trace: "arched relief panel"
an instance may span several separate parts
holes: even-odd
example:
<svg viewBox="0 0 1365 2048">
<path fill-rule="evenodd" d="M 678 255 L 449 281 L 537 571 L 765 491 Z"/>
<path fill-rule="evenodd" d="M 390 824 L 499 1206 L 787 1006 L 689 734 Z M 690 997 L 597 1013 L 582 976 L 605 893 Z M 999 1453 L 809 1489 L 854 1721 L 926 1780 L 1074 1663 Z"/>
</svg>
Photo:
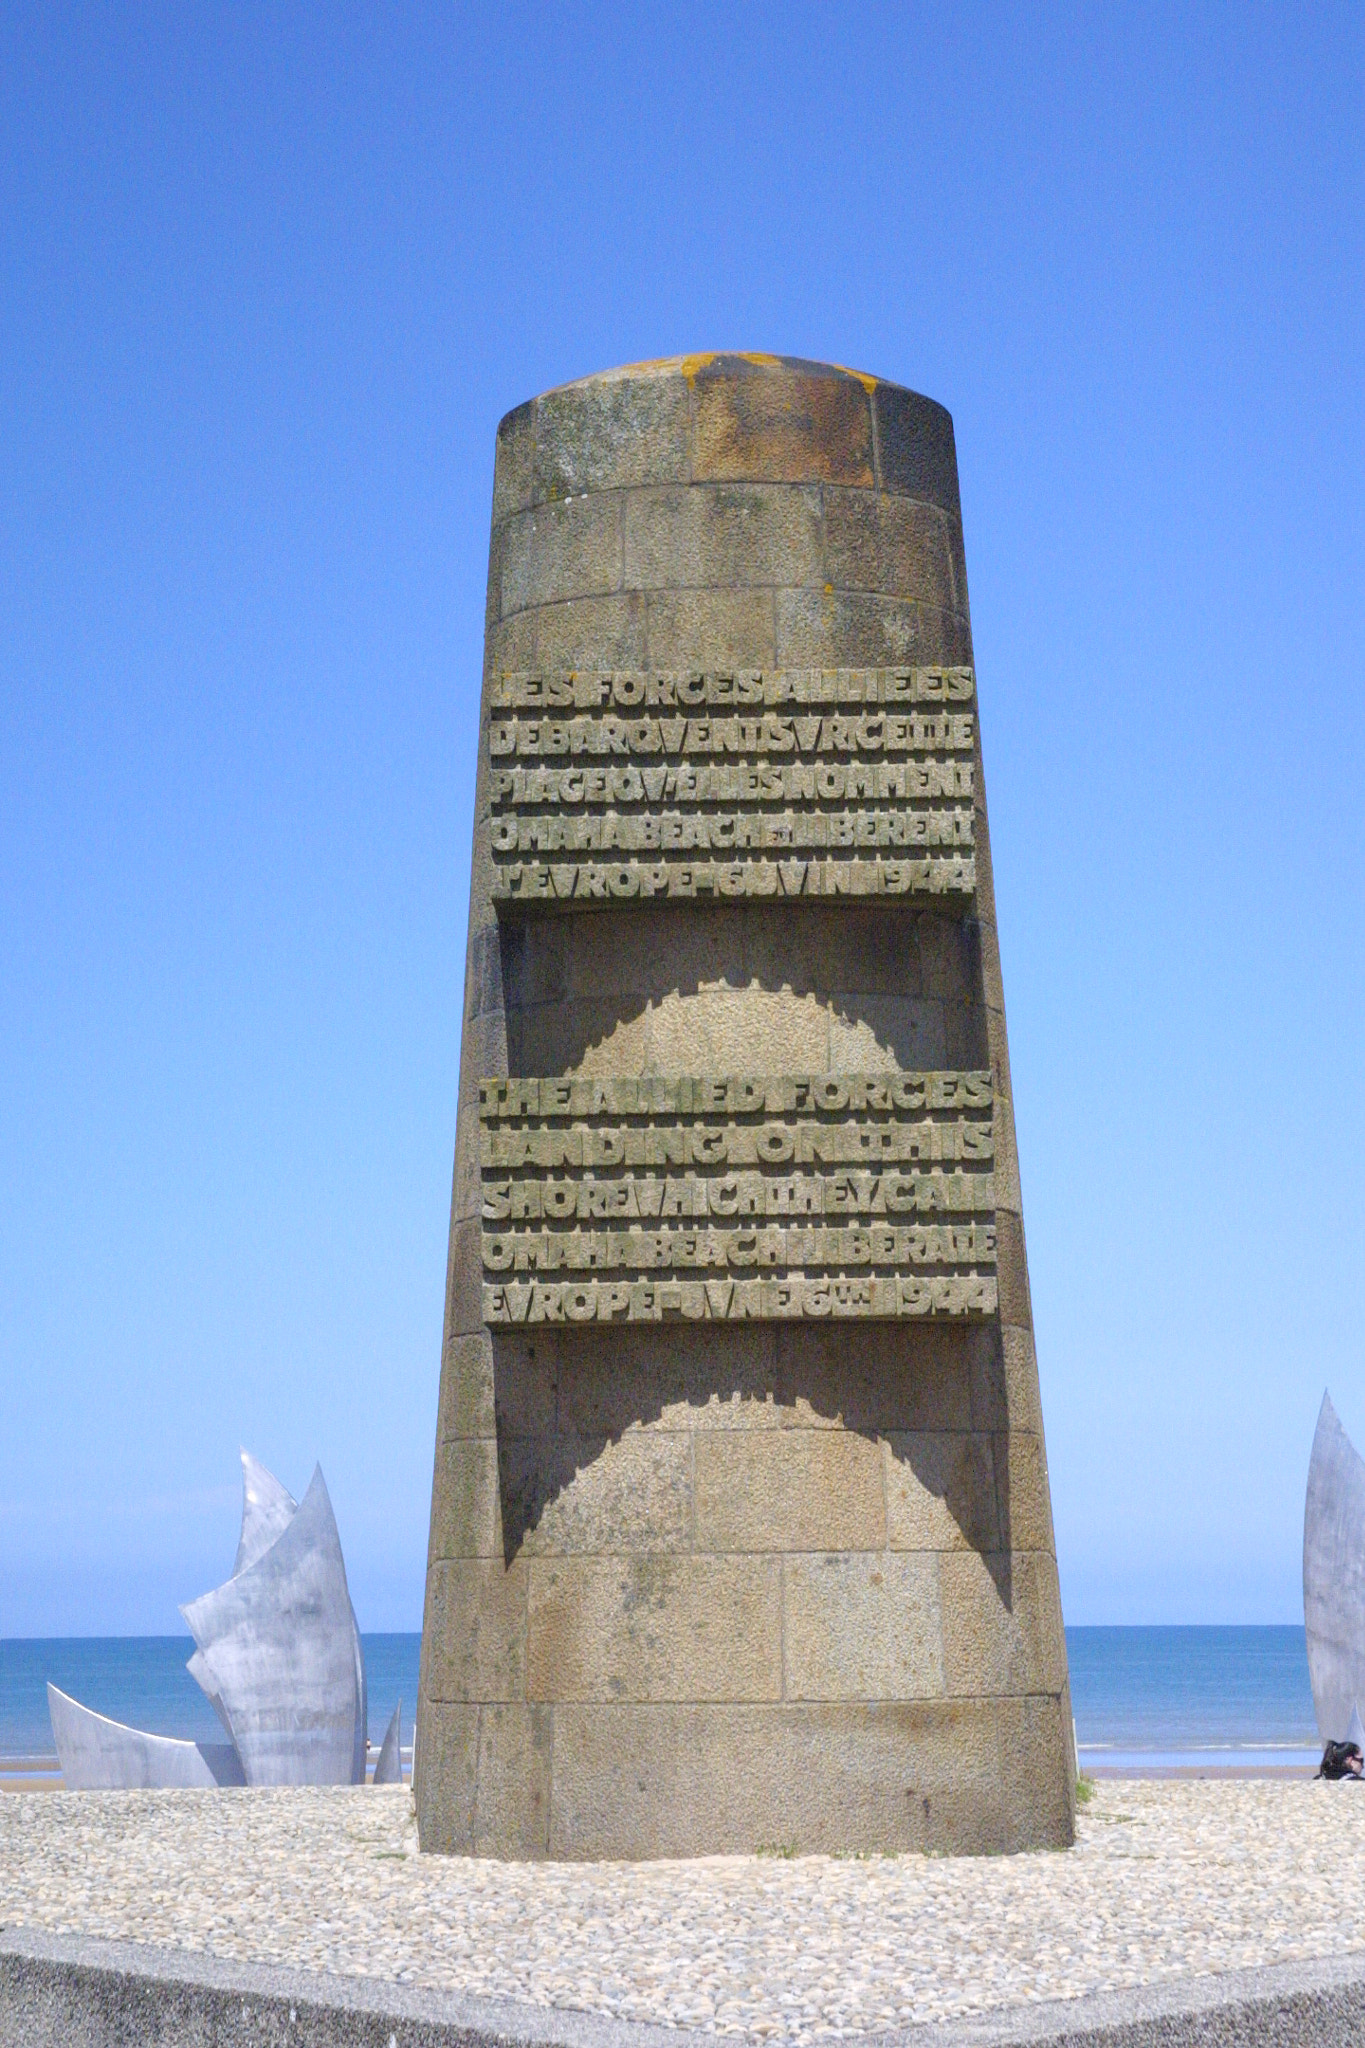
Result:
<svg viewBox="0 0 1365 2048">
<path fill-rule="evenodd" d="M 569 1073 L 591 1058 L 593 1073 L 670 1071 L 738 1071 L 748 1063 L 741 1055 L 758 1024 L 778 1043 L 785 1028 L 795 1066 L 825 1065 L 839 1071 L 981 1066 L 989 1064 L 979 946 L 973 924 L 931 911 L 810 905 L 781 910 L 752 907 L 650 908 L 506 921 L 500 927 L 509 1073 Z"/>
<path fill-rule="evenodd" d="M 707 1498 L 707 1451 L 697 1466 L 692 1436 L 785 1432 L 798 1448 L 815 1432 L 854 1433 L 875 1449 L 856 1461 L 858 1480 L 884 1492 L 886 1510 L 867 1547 L 932 1553 L 972 1549 L 982 1555 L 1006 1609 L 1012 1601 L 1010 1472 L 1007 1433 L 996 1427 L 1003 1375 L 996 1332 L 957 1324 L 915 1329 L 873 1322 L 850 1345 L 846 1329 L 723 1324 L 682 1332 L 676 1325 L 494 1330 L 491 1337 L 498 1398 L 499 1542 L 508 1568 L 524 1556 L 573 1555 L 607 1546 L 648 1552 L 745 1551 L 757 1540 L 736 1493 L 728 1515 Z M 837 1547 L 843 1541 L 837 1526 L 811 1527 L 799 1454 L 769 1485 L 791 1490 L 764 1545 L 778 1550 Z"/>
</svg>

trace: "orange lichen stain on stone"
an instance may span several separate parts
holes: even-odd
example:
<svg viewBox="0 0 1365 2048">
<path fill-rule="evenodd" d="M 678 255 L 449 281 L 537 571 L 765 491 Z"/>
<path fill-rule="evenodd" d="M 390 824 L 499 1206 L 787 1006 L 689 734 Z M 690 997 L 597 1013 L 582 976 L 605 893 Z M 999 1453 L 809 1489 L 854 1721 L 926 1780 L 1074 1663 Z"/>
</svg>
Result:
<svg viewBox="0 0 1365 2048">
<path fill-rule="evenodd" d="M 644 359 L 578 381 L 586 382 L 607 381 L 614 378 L 653 374 L 659 372 L 680 371 L 690 385 L 701 369 L 733 352 L 712 351 L 666 358 Z M 776 358 L 760 359 L 775 362 Z M 760 358 L 745 358 L 750 361 Z"/>
<path fill-rule="evenodd" d="M 737 351 L 711 351 L 682 357 L 678 363 L 690 388 L 700 373 L 711 364 L 726 361 L 738 362 L 761 368 L 781 369 L 787 366 L 787 359 L 773 354 Z"/>
<path fill-rule="evenodd" d="M 728 361 L 769 369 L 799 368 L 797 360 L 766 352 L 723 350 L 691 353 L 667 358 L 644 359 L 576 381 L 585 383 L 678 370 L 691 387 L 701 372 L 714 363 Z M 876 376 L 840 364 L 814 365 L 817 370 L 829 369 L 858 381 L 870 395 L 880 381 Z"/>
<path fill-rule="evenodd" d="M 670 358 L 645 359 L 622 366 L 618 371 L 598 373 L 601 377 L 609 377 L 615 375 L 629 375 L 646 373 L 678 367 L 690 359 L 679 357 Z"/>
<path fill-rule="evenodd" d="M 862 384 L 869 396 L 873 393 L 877 385 L 881 380 L 875 376 L 841 364 L 834 364 L 833 367 Z"/>
</svg>

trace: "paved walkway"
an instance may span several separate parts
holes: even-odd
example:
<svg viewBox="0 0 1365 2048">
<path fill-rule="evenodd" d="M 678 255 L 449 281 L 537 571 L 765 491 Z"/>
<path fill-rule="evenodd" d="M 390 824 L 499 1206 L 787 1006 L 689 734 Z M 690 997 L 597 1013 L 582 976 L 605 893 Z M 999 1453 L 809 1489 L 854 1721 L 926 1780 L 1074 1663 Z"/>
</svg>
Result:
<svg viewBox="0 0 1365 2048">
<path fill-rule="evenodd" d="M 989 1859 L 728 1858 L 634 1865 L 536 1865 L 419 1858 L 408 1789 L 128 1793 L 19 1792 L 0 1800 L 0 1922 L 499 1997 L 623 2018 L 805 2041 L 1198 1974 L 1365 1950 L 1365 1922 L 1349 1901 L 1365 1894 L 1365 1786 L 1305 1782 L 1113 1781 L 1098 1785 L 1072 1852 Z"/>
</svg>

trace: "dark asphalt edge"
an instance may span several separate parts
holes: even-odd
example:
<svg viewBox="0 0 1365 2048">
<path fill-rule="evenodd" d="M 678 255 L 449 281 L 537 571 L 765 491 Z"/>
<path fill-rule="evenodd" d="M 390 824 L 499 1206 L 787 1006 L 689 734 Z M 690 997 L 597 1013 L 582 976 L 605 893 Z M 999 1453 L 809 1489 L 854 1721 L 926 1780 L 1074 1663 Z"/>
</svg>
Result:
<svg viewBox="0 0 1365 2048">
<path fill-rule="evenodd" d="M 354 1978 L 0 1924 L 0 2048 L 129 2048 L 149 2042 L 160 2048 L 271 2048 L 276 2042 L 294 2048 L 659 2048 L 760 2039 L 644 2023 L 564 2008 L 546 2008 L 363 1977 Z M 1169 1979 L 1133 1989 L 1009 2007 L 981 2015 L 843 2037 L 850 2048 L 1147 2048 L 1340 2048 L 1365 2039 L 1365 1951 L 1332 1959 Z"/>
</svg>

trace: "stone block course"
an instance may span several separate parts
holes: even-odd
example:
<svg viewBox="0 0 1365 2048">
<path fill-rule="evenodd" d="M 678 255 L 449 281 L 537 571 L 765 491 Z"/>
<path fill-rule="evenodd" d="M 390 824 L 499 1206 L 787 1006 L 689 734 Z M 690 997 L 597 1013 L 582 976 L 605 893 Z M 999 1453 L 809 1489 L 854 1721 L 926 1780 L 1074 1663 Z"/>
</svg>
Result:
<svg viewBox="0 0 1365 2048">
<path fill-rule="evenodd" d="M 438 1444 L 462 1438 L 494 1436 L 496 1432 L 492 1340 L 487 1330 L 451 1338 L 444 1344 L 438 1418 Z"/>
<path fill-rule="evenodd" d="M 645 595 L 647 656 L 654 666 L 713 668 L 773 665 L 775 658 L 773 593 L 766 588 L 714 589 L 651 590 Z"/>
<path fill-rule="evenodd" d="M 518 1558 L 508 1565 L 500 1558 L 436 1559 L 429 1561 L 424 1629 L 424 1692 L 432 1702 L 500 1702 L 525 1698 L 526 1609 L 528 1560 Z"/>
<path fill-rule="evenodd" d="M 997 1208 L 1022 1215 L 1022 1200 L 1015 1130 L 1010 1099 L 1002 1096 L 999 1103 L 999 1113 L 995 1120 L 995 1148 L 993 1170 L 995 1177 Z M 990 1047 L 988 1042 L 981 1044 L 982 1056 L 989 1062 Z"/>
<path fill-rule="evenodd" d="M 650 1020 L 642 1013 L 622 1018 L 618 1001 L 601 993 L 595 998 L 551 1001 L 523 1007 L 509 1020 L 507 1057 L 518 1072 L 560 1073 L 584 1066 L 595 1052 L 596 1071 L 608 1073 L 626 1070 L 646 1056 Z"/>
<path fill-rule="evenodd" d="M 448 1440 L 438 1443 L 429 1554 L 434 1559 L 503 1557 L 504 1549 L 500 1503 L 498 1446 L 495 1436 Z"/>
<path fill-rule="evenodd" d="M 1029 1701 L 945 1701 L 755 1705 L 588 1705 L 556 1708 L 554 1805 L 549 1854 L 559 1859 L 684 1855 L 703 1823 L 717 1854 L 764 1848 L 818 1853 L 835 1849 L 940 1850 L 955 1842 L 1000 1851 L 1029 1845 L 1041 1780 L 1052 1827 L 1066 1814 L 1064 1789 L 1048 1794 L 1047 1755 L 1060 1727 L 1028 1712 Z M 1002 1756 L 1011 1764 L 1007 1784 L 999 1785 Z"/>
<path fill-rule="evenodd" d="M 500 422 L 496 437 L 492 528 L 495 535 L 509 515 L 529 509 L 535 498 L 536 415 L 540 401 L 530 400 L 513 409 Z"/>
<path fill-rule="evenodd" d="M 834 1428 L 876 1438 L 901 1430 L 960 1434 L 973 1428 L 969 1342 L 973 1332 L 943 1324 L 907 1332 L 896 1325 L 873 1322 L 858 1330 L 855 1345 L 846 1329 L 834 1326 L 779 1325 L 775 1336 L 781 1425 L 795 1429 Z"/>
<path fill-rule="evenodd" d="M 1022 1221 L 1018 1213 L 997 1206 L 996 1215 L 997 1253 L 997 1273 L 1001 1319 L 1018 1325 L 1031 1326 L 1031 1311 Z"/>
<path fill-rule="evenodd" d="M 477 1211 L 477 1198 L 471 1194 L 468 1208 L 462 1205 L 457 1153 L 457 1176 L 452 1233 L 447 1302 L 447 1329 L 451 1336 L 476 1333 L 484 1327 L 482 1295 L 481 1227 Z"/>
<path fill-rule="evenodd" d="M 466 983 L 465 1014 L 467 1022 L 482 1016 L 497 1016 L 504 1013 L 504 993 L 502 983 L 501 934 L 495 918 L 469 933 Z"/>
<path fill-rule="evenodd" d="M 572 1433 L 618 1436 L 653 1424 L 667 1431 L 775 1429 L 785 1413 L 778 1400 L 777 1339 L 772 1325 L 719 1325 L 713 1329 L 644 1325 L 615 1330 L 608 1345 L 595 1333 L 566 1330 L 550 1341 L 556 1345 L 559 1428 Z"/>
<path fill-rule="evenodd" d="M 817 1072 L 836 1069 L 832 1043 L 834 1020 L 813 995 L 799 996 L 787 991 L 703 989 L 693 996 L 666 998 L 649 1012 L 644 1071 L 662 1074 L 687 1070 L 716 1074 L 780 1071 Z"/>
<path fill-rule="evenodd" d="M 533 1704 L 486 1704 L 479 1710 L 477 1779 L 469 1839 L 458 1853 L 532 1859 L 544 1856 L 548 1850 L 553 1768 L 553 1717 L 550 1709 Z"/>
<path fill-rule="evenodd" d="M 808 1550 L 880 1550 L 886 1544 L 886 1513 L 881 1458 L 876 1442 L 847 1430 L 785 1429 L 776 1432 L 756 1431 L 710 1432 L 694 1439 L 696 1540 L 699 1548 L 721 1552 Z"/>
<path fill-rule="evenodd" d="M 680 377 L 640 377 L 628 373 L 609 380 L 565 387 L 535 401 L 535 444 L 533 499 L 537 503 L 664 482 L 685 483 L 690 477 L 691 410 L 685 381 Z"/>
<path fill-rule="evenodd" d="M 933 1555 L 895 1555 L 872 1551 L 850 1554 L 797 1555 L 786 1559 L 783 1566 L 783 1636 L 785 1696 L 789 1701 L 898 1701 L 941 1697 L 944 1692 L 944 1623 L 940 1607 L 938 1561 Z"/>
<path fill-rule="evenodd" d="M 533 643 L 533 653 L 515 666 L 567 670 L 598 665 L 635 669 L 647 665 L 649 644 L 646 602 L 644 594 L 629 591 L 603 596 L 581 595 L 521 614 Z"/>
<path fill-rule="evenodd" d="M 1041 1430 L 1041 1412 L 1038 1397 L 1038 1373 L 1031 1327 L 1006 1323 L 1003 1319 L 1000 1333 L 1007 1419 L 1010 1426 L 1019 1431 L 1036 1433 Z"/>
<path fill-rule="evenodd" d="M 869 491 L 828 488 L 821 494 L 824 516 L 824 580 L 840 591 L 877 593 L 913 598 L 945 613 L 956 610 L 948 520 L 935 508 L 904 498 Z"/>
<path fill-rule="evenodd" d="M 490 672 L 531 670 L 536 666 L 540 612 L 520 611 L 507 618 L 500 618 L 487 629 L 485 645 L 485 670 Z M 548 654 L 582 644 L 583 632 L 575 643 L 572 628 L 565 628 L 558 638 L 551 623 L 545 632 L 544 643 Z M 617 598 L 614 602 L 619 612 L 641 611 L 641 628 L 638 644 L 643 649 L 642 610 L 636 601 Z M 629 645 L 629 635 L 618 626 L 620 644 Z M 574 611 L 574 625 L 578 626 L 580 614 Z M 562 665 L 573 665 L 561 655 Z M 500 576 L 497 587 L 500 601 Z M 585 629 L 590 632 L 591 620 Z"/>
<path fill-rule="evenodd" d="M 1019 1552 L 989 1556 L 969 1548 L 938 1559 L 943 1619 L 943 1649 L 946 1690 L 951 1694 L 972 1697 L 997 1694 L 1057 1694 L 1066 1682 L 1064 1643 L 1052 1619 L 1059 1609 L 1055 1562 L 1044 1554 Z"/>
<path fill-rule="evenodd" d="M 976 1011 L 980 1006 L 981 969 L 975 919 L 950 919 L 924 912 L 917 919 L 916 940 L 920 962 L 920 976 L 923 995 Z"/>
<path fill-rule="evenodd" d="M 987 1070 L 990 1063 L 989 1017 L 982 1004 L 944 1003 L 944 1065 L 950 1069 Z M 1002 1114 L 997 1120 L 998 1127 L 1003 1129 L 1007 1119 L 1002 1107 Z"/>
<path fill-rule="evenodd" d="M 1022 1429 L 1013 1429 L 994 1438 L 996 1489 L 1001 1515 L 1001 1536 L 1014 1548 L 1056 1555 L 1042 1437 Z"/>
<path fill-rule="evenodd" d="M 504 1445 L 522 1438 L 545 1438 L 555 1435 L 558 1406 L 558 1370 L 553 1340 L 536 1332 L 505 1330 L 488 1334 L 494 1362 L 498 1443 Z"/>
<path fill-rule="evenodd" d="M 994 1550 L 1000 1541 L 993 1440 L 983 1432 L 951 1433 L 941 1429 L 912 1432 L 890 1431 L 883 1439 L 889 1545 L 895 1551 Z"/>
<path fill-rule="evenodd" d="M 902 997 L 939 994 L 925 983 L 922 954 L 924 927 L 942 922 L 871 904 L 828 906 L 812 902 L 800 917 L 754 908 L 745 913 L 742 974 L 764 986 L 790 986 L 801 992 L 826 989 L 836 1004 L 852 996 L 879 995 Z"/>
<path fill-rule="evenodd" d="M 510 1542 L 526 1556 L 675 1552 L 692 1547 L 692 1446 L 689 1432 L 656 1427 L 630 1432 L 619 1438 L 561 1433 L 549 1438 L 505 1438 L 502 1453 L 503 1512 Z"/>
<path fill-rule="evenodd" d="M 841 590 L 827 582 L 821 590 L 783 589 L 776 594 L 775 661 L 783 667 L 832 667 L 841 664 L 881 667 L 951 660 L 943 635 L 936 636 L 923 606 L 914 599 Z"/>
<path fill-rule="evenodd" d="M 527 1685 L 530 1697 L 577 1701 L 776 1701 L 782 1697 L 782 1595 L 780 1562 L 699 1555 L 668 1557 L 637 1552 L 630 1555 L 536 1558 L 530 1566 Z"/>
<path fill-rule="evenodd" d="M 981 924 L 996 928 L 996 911 L 990 850 L 989 830 L 986 818 L 984 790 L 984 773 L 978 751 L 974 798 L 976 857 L 976 917 Z M 991 1009 L 1003 1012 L 1003 1000 L 983 988 L 982 999 Z"/>
<path fill-rule="evenodd" d="M 809 486 L 780 486 L 741 483 L 666 487 L 628 493 L 624 502 L 623 580 L 625 588 L 676 590 L 680 585 L 713 588 L 719 581 L 738 587 L 799 583 L 818 584 L 824 580 L 821 492 Z"/>
<path fill-rule="evenodd" d="M 439 1713 L 429 1713 L 424 1723 L 424 1772 L 413 1785 L 422 1839 L 433 1854 L 468 1854 L 474 1837 L 476 1788 L 478 1779 L 480 1706 L 443 1702 Z"/>
<path fill-rule="evenodd" d="M 878 382 L 872 395 L 878 459 L 878 483 L 882 490 L 925 501 L 941 508 L 960 524 L 961 515 L 952 417 L 939 405 L 903 388 Z"/>
<path fill-rule="evenodd" d="M 971 1391 L 970 1400 L 971 1425 L 975 1430 L 992 1433 L 1009 1426 L 1011 1419 L 1009 1377 L 1004 1355 L 1005 1334 L 998 1324 L 988 1323 L 972 1332 L 968 1347 L 968 1367 Z M 1017 1420 L 1017 1426 L 1027 1428 L 1035 1426 L 1031 1409 L 1028 1420 Z"/>
<path fill-rule="evenodd" d="M 866 387 L 854 376 L 831 376 L 826 367 L 787 363 L 780 368 L 738 357 L 718 357 L 700 369 L 693 382 L 695 430 L 693 473 L 697 479 L 740 479 L 805 483 L 816 480 L 870 488 L 874 482 L 871 407 Z"/>
<path fill-rule="evenodd" d="M 946 1021 L 943 1004 L 931 999 L 882 995 L 860 995 L 855 1004 L 839 1005 L 830 1020 L 828 1062 L 831 1072 L 868 1073 L 943 1069 L 948 1063 Z"/>
<path fill-rule="evenodd" d="M 736 985 L 743 978 L 736 973 L 732 953 L 733 936 L 725 914 L 709 906 L 687 912 L 673 905 L 634 911 L 603 911 L 595 928 L 590 914 L 545 922 L 562 923 L 570 939 L 565 990 L 569 996 L 602 993 L 608 961 L 614 999 L 632 1008 L 635 999 L 659 1001 L 665 995 Z"/>
<path fill-rule="evenodd" d="M 615 493 L 541 505 L 508 521 L 500 536 L 500 615 L 505 618 L 519 611 L 616 591 L 622 588 L 622 501 Z"/>
</svg>

